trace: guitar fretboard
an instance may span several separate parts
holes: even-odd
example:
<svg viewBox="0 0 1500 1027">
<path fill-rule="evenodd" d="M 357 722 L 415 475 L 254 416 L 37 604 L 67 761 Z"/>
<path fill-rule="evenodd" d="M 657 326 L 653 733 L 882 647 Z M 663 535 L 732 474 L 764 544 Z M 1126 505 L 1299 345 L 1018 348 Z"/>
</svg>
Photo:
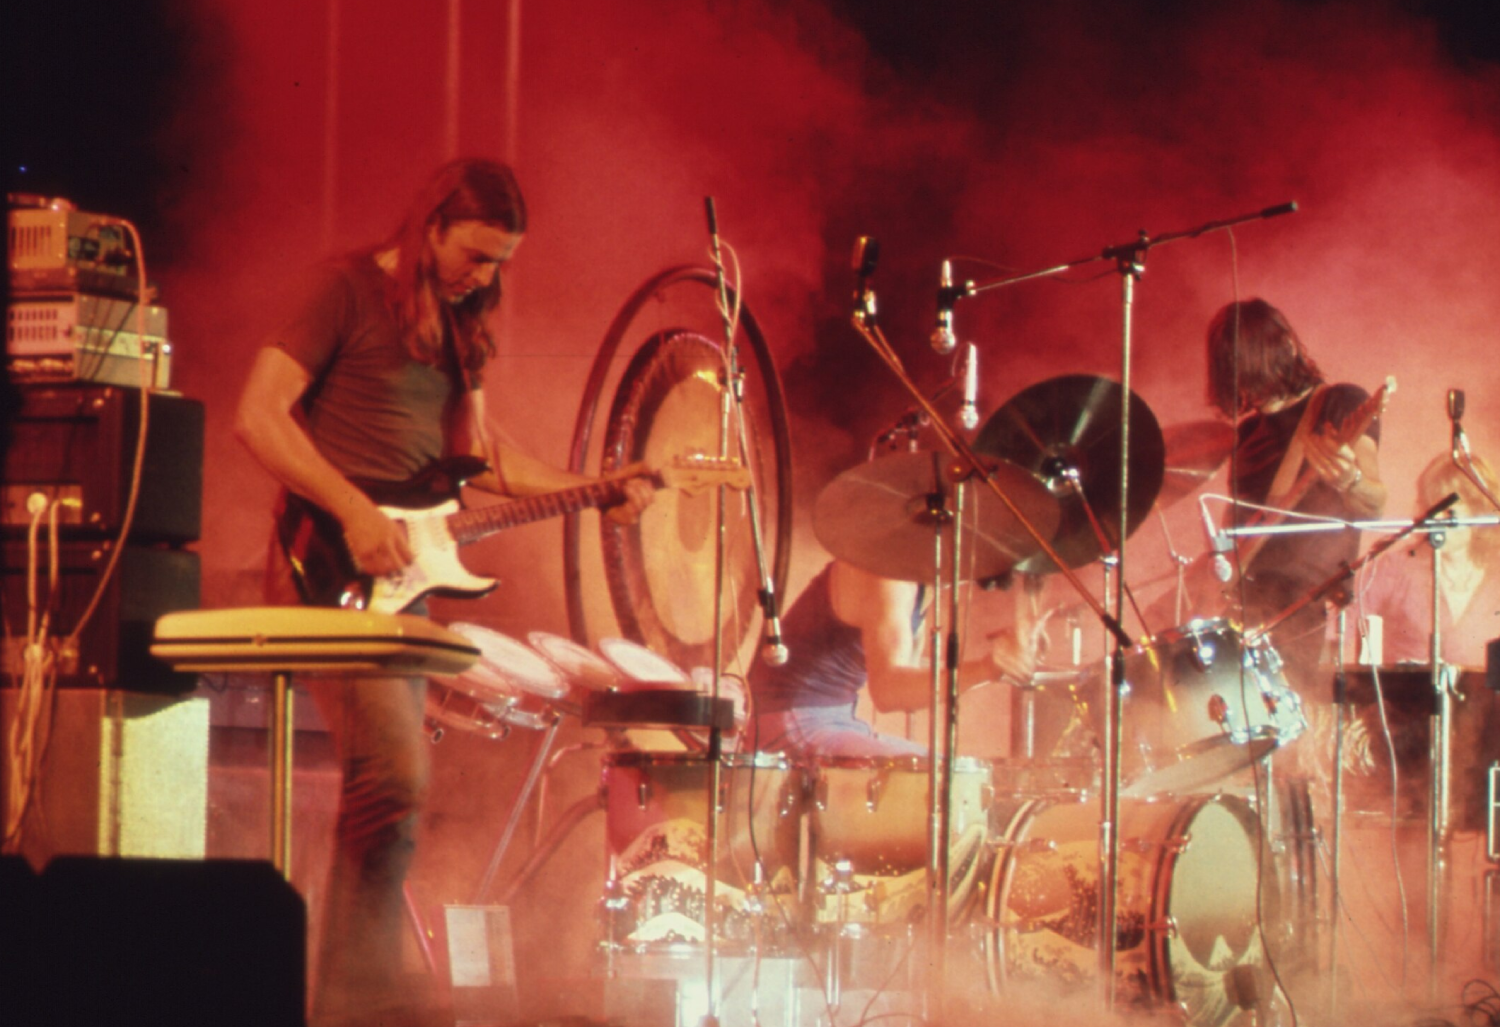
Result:
<svg viewBox="0 0 1500 1027">
<path fill-rule="evenodd" d="M 551 493 L 455 512 L 447 517 L 449 529 L 456 543 L 467 544 L 498 531 L 583 510 L 619 504 L 624 498 L 623 481 L 589 483 Z"/>
</svg>

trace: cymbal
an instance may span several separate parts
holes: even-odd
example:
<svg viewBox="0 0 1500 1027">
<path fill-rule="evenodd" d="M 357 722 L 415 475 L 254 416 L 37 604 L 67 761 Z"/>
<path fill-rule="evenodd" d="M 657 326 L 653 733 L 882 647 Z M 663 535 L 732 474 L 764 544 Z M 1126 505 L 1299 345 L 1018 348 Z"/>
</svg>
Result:
<svg viewBox="0 0 1500 1027">
<path fill-rule="evenodd" d="M 1235 429 L 1225 421 L 1212 419 L 1187 422 L 1164 429 L 1165 464 L 1164 479 L 1157 501 L 1162 506 L 1170 506 L 1195 491 L 1214 475 L 1227 459 L 1235 443 Z"/>
<path fill-rule="evenodd" d="M 883 578 L 926 582 L 934 576 L 934 528 L 952 519 L 954 483 L 950 457 L 937 452 L 889 455 L 845 471 L 821 491 L 814 509 L 814 530 L 820 542 L 839 559 Z M 959 566 L 962 580 L 995 578 L 1040 549 L 1018 520 L 985 486 L 975 484 L 963 496 L 965 550 Z M 992 476 L 1003 492 L 1044 538 L 1051 538 L 1058 524 L 1058 503 L 1033 475 L 1004 461 L 996 461 Z"/>
<path fill-rule="evenodd" d="M 1067 473 L 1073 471 L 1112 548 L 1116 546 L 1120 520 L 1121 422 L 1122 387 L 1115 381 L 1087 375 L 1071 375 L 1045 380 L 1018 393 L 991 416 L 979 434 L 973 447 L 981 453 L 1001 458 L 1041 479 L 1060 503 L 1060 523 L 1052 545 L 1069 568 L 1078 568 L 1098 558 L 1102 552 L 1098 536 Z M 1144 401 L 1132 392 L 1130 399 L 1130 439 L 1127 535 L 1134 532 L 1155 501 L 1164 476 L 1164 440 L 1156 419 Z M 1016 564 L 1016 569 L 1034 575 L 1057 569 L 1050 558 L 1040 552 Z"/>
</svg>

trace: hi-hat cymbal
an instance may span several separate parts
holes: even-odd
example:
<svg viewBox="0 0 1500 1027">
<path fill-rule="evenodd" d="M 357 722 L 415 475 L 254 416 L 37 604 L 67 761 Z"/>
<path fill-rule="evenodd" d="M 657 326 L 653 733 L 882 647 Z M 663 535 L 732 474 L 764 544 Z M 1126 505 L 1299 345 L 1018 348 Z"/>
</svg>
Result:
<svg viewBox="0 0 1500 1027">
<path fill-rule="evenodd" d="M 886 456 L 844 472 L 820 492 L 814 511 L 814 528 L 819 541 L 839 559 L 881 577 L 911 581 L 929 581 L 934 575 L 934 528 L 952 519 L 954 484 L 950 456 L 927 452 Z M 963 552 L 960 569 L 962 580 L 997 577 L 1040 548 L 1016 517 L 984 486 L 976 484 L 964 494 Z M 1058 503 L 1033 475 L 1004 461 L 996 461 L 992 475 L 998 486 L 1043 538 L 1051 538 L 1058 524 Z"/>
<path fill-rule="evenodd" d="M 977 436 L 974 448 L 981 453 L 1001 458 L 1041 479 L 1060 503 L 1060 523 L 1052 545 L 1069 568 L 1081 567 L 1102 555 L 1099 538 L 1069 477 L 1073 472 L 1112 549 L 1117 545 L 1120 519 L 1121 425 L 1122 387 L 1115 381 L 1087 375 L 1069 375 L 1043 381 L 1020 392 L 992 415 Z M 1127 535 L 1132 533 L 1150 510 L 1163 483 L 1165 443 L 1156 418 L 1139 395 L 1131 394 L 1129 407 L 1130 423 Z M 1040 552 L 1015 565 L 1018 570 L 1036 575 L 1057 569 L 1051 559 Z"/>
<path fill-rule="evenodd" d="M 1164 429 L 1165 467 L 1163 485 L 1156 501 L 1165 508 L 1194 492 L 1212 477 L 1226 460 L 1234 445 L 1235 429 L 1225 421 L 1213 419 L 1181 423 Z"/>
</svg>

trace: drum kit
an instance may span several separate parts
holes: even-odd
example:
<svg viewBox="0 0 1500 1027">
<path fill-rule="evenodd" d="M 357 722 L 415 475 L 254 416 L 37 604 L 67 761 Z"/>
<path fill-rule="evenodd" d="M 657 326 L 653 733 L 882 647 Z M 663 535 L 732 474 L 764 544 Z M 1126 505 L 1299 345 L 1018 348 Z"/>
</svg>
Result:
<svg viewBox="0 0 1500 1027">
<path fill-rule="evenodd" d="M 475 900 L 483 903 L 565 715 L 606 728 L 597 808 L 605 810 L 606 868 L 599 905 L 602 952 L 617 966 L 634 955 L 694 952 L 708 943 L 731 955 L 824 953 L 822 992 L 837 997 L 849 946 L 915 939 L 934 895 L 929 886 L 931 761 L 922 757 L 823 757 L 800 763 L 781 753 L 727 752 L 717 759 L 718 792 L 710 813 L 712 760 L 701 720 L 679 714 L 681 701 L 712 692 L 711 670 L 685 670 L 640 643 L 605 637 L 592 649 L 560 636 L 532 631 L 524 642 L 476 624 L 450 624 L 483 654 L 473 669 L 446 683 L 429 685 L 428 726 L 500 738 L 518 729 L 546 732 Z M 1264 999 L 1265 934 L 1285 939 L 1305 909 L 1311 828 L 1288 820 L 1264 841 L 1260 799 L 1231 783 L 1303 732 L 1307 719 L 1270 643 L 1248 640 L 1226 619 L 1194 620 L 1145 640 L 1127 653 L 1120 863 L 1117 872 L 1117 980 L 1138 1002 L 1182 1007 L 1192 1024 L 1223 1024 Z M 946 923 L 996 1000 L 1040 981 L 1068 988 L 1093 975 L 1099 901 L 1097 759 L 954 759 L 948 763 Z M 1057 553 L 1071 566 L 1084 566 L 1113 546 L 1095 531 L 1118 469 L 1109 438 L 1121 391 L 1108 382 L 1073 375 L 1029 390 L 997 412 L 979 435 L 1022 515 L 1052 533 Z M 919 579 L 930 572 L 935 499 L 955 487 L 950 467 L 930 454 L 897 454 L 854 468 L 824 489 L 814 515 L 820 538 L 836 556 L 886 577 Z M 1177 466 L 1145 404 L 1131 397 L 1140 430 L 1128 523 L 1139 524 L 1165 482 L 1182 496 L 1206 476 L 1202 446 Z M 1007 507 L 973 503 L 964 514 L 974 553 L 967 576 L 991 577 L 1025 566 L 1046 571 Z M 1105 675 L 1097 667 L 1064 675 L 1085 724 L 1094 716 Z M 729 750 L 746 715 L 743 686 L 720 676 Z M 1293 854 L 1262 875 L 1261 852 L 1285 849 L 1290 838 Z M 714 937 L 706 938 L 704 901 L 715 896 Z M 545 844 L 523 877 L 549 855 Z"/>
</svg>

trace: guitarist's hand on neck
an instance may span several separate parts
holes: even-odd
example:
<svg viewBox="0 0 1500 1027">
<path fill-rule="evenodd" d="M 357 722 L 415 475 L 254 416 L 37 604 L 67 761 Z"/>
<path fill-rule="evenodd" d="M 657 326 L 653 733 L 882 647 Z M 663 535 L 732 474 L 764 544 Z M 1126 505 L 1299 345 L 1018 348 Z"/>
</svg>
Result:
<svg viewBox="0 0 1500 1027">
<path fill-rule="evenodd" d="M 604 514 L 611 522 L 623 526 L 629 526 L 637 523 L 642 513 L 654 501 L 656 488 L 644 475 L 646 470 L 643 464 L 636 463 L 621 469 L 619 473 L 605 476 L 606 478 L 623 479 L 624 501 L 605 509 Z"/>
</svg>

